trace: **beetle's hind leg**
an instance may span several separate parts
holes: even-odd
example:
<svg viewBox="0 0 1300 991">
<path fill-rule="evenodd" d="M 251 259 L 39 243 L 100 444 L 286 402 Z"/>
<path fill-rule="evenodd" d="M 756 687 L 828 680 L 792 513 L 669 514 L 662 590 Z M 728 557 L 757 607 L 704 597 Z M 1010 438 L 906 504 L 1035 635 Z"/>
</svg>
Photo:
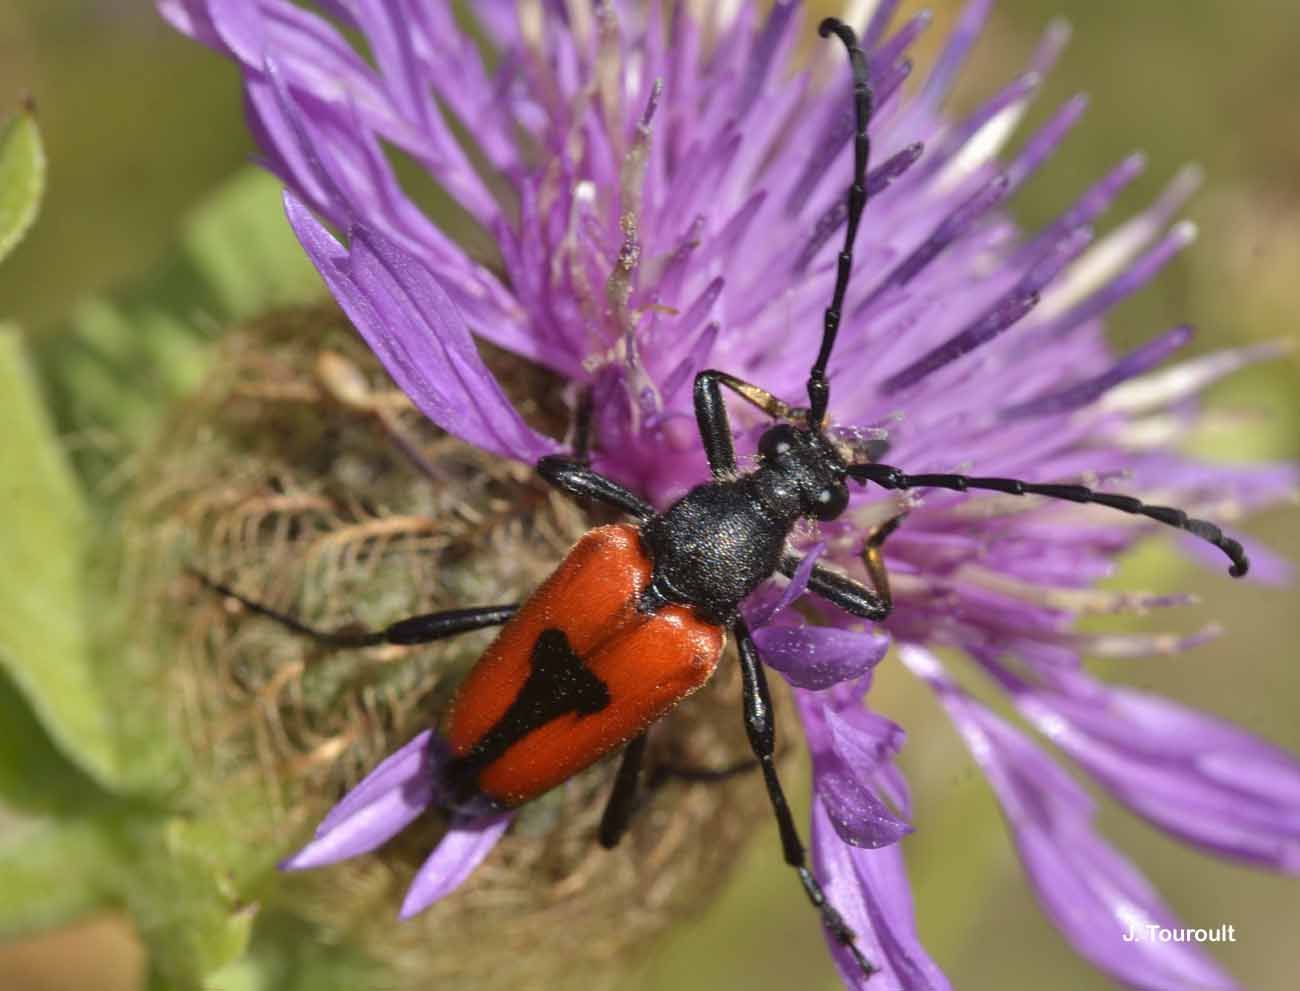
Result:
<svg viewBox="0 0 1300 991">
<path fill-rule="evenodd" d="M 653 768 L 644 784 L 639 783 L 649 733 L 642 733 L 627 745 L 599 826 L 598 839 L 603 848 L 612 849 L 620 842 L 635 817 L 658 790 L 671 781 L 676 780 L 692 783 L 718 783 L 739 775 L 757 770 L 761 765 L 752 757 L 721 768 L 698 768 L 658 765 Z"/>
<path fill-rule="evenodd" d="M 321 630 L 305 623 L 292 616 L 251 599 L 195 569 L 189 572 L 207 587 L 220 594 L 234 599 L 251 611 L 274 621 L 293 632 L 328 647 L 355 648 L 385 644 L 408 645 L 425 644 L 475 630 L 501 625 L 513 616 L 519 607 L 514 604 L 451 610 L 414 616 L 393 623 L 377 631 L 353 630 Z"/>
<path fill-rule="evenodd" d="M 613 787 L 603 813 L 598 831 L 598 842 L 606 849 L 612 849 L 618 844 L 636 814 L 644 804 L 646 796 L 638 786 L 649 734 L 643 732 L 627 745 L 622 756 Z"/>
</svg>

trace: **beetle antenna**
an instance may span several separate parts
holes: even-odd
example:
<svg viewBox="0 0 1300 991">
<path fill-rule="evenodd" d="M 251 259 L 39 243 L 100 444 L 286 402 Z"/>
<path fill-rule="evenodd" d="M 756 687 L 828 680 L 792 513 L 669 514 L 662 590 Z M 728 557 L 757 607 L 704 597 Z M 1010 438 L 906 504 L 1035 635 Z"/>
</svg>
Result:
<svg viewBox="0 0 1300 991">
<path fill-rule="evenodd" d="M 1172 507 L 1148 505 L 1133 497 L 1119 494 L 1099 493 L 1081 485 L 1031 483 L 1015 479 L 996 477 L 976 477 L 954 474 L 927 474 L 907 475 L 897 468 L 883 464 L 851 464 L 847 469 L 849 476 L 863 482 L 873 482 L 887 489 L 895 490 L 928 487 L 965 491 L 969 489 L 986 490 L 1015 495 L 1038 495 L 1078 503 L 1096 504 L 1131 514 L 1144 516 L 1166 525 L 1183 530 L 1213 545 L 1225 554 L 1232 563 L 1229 573 L 1232 577 L 1242 577 L 1249 570 L 1249 560 L 1241 544 L 1225 535 L 1219 527 L 1206 521 L 1190 517 L 1183 511 Z"/>
<path fill-rule="evenodd" d="M 847 224 L 844 245 L 839 255 L 835 288 L 831 303 L 825 311 L 823 336 L 817 357 L 811 369 L 807 387 L 810 401 L 809 422 L 814 430 L 820 430 L 825 418 L 829 397 L 829 387 L 826 377 L 826 367 L 835 342 L 852 267 L 852 248 L 867 197 L 865 179 L 871 144 L 866 130 L 874 108 L 866 57 L 852 28 L 835 18 L 826 18 L 819 26 L 819 33 L 824 39 L 833 33 L 844 43 L 849 57 L 853 76 L 853 92 L 856 127 L 854 137 L 854 178 L 848 194 Z"/>
</svg>

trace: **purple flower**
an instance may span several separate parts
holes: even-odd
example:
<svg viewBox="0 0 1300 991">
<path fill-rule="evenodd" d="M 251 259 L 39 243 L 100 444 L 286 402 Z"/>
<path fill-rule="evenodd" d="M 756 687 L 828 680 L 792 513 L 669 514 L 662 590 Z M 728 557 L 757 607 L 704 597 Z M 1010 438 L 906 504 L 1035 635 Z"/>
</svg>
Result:
<svg viewBox="0 0 1300 991">
<path fill-rule="evenodd" d="M 531 462 L 559 445 L 526 426 L 477 356 L 471 332 L 594 390 L 596 467 L 662 507 L 707 475 L 690 401 L 693 374 L 712 365 L 790 398 L 801 396 L 833 281 L 851 163 L 852 103 L 841 51 L 817 51 L 814 65 L 789 79 L 785 67 L 801 29 L 798 3 L 778 3 L 764 20 L 748 5 L 670 5 L 481 2 L 473 6 L 494 70 L 445 4 L 398 0 L 319 0 L 319 14 L 284 0 L 158 0 L 173 25 L 241 65 L 250 122 L 268 167 L 285 181 L 288 219 L 334 295 L 400 386 L 442 428 L 489 451 Z M 746 608 L 766 661 L 794 685 L 814 767 L 813 860 L 820 878 L 881 972 L 870 991 L 949 987 L 918 941 L 898 840 L 910 830 L 907 788 L 893 761 L 903 730 L 863 705 L 872 670 L 895 640 L 905 664 L 937 692 L 996 791 L 1034 891 L 1065 938 L 1100 969 L 1132 987 L 1234 986 L 1205 953 L 1192 945 L 1124 941 L 1128 927 L 1176 921 L 1144 878 L 1092 829 L 1092 804 L 1077 784 L 1023 734 L 959 689 L 927 647 L 956 648 L 1008 693 L 1020 712 L 1100 784 L 1153 823 L 1212 852 L 1296 874 L 1300 826 L 1300 767 L 1294 758 L 1224 724 L 1134 692 L 1103 687 L 1081 673 L 1081 655 L 1182 649 L 1194 643 L 1150 636 L 1092 637 L 1074 631 L 1079 614 L 1143 610 L 1184 600 L 1095 590 L 1122 552 L 1155 527 L 1145 518 L 1044 500 L 926 490 L 887 547 L 895 610 L 881 629 L 867 630 L 827 607 L 813 626 L 791 610 L 816 555 L 853 571 L 863 531 L 897 514 L 900 502 L 874 489 L 855 493 L 849 513 L 804 538 L 809 559 L 787 588 L 761 590 Z M 1098 241 L 1092 226 L 1145 165 L 1136 154 L 1119 162 L 1038 233 L 1022 234 L 1000 208 L 1055 151 L 1085 107 L 1070 99 L 1008 160 L 998 155 L 1068 33 L 1051 26 L 1027 71 L 961 121 L 939 111 L 991 5 L 972 0 L 924 83 L 909 88 L 909 47 L 928 22 L 922 15 L 888 33 L 895 2 L 884 0 L 861 32 L 875 96 L 868 201 L 831 377 L 834 430 L 863 441 L 888 438 L 890 460 L 914 472 L 956 472 L 1121 487 L 1205 515 L 1239 514 L 1294 489 L 1291 466 L 1210 466 L 1170 451 L 1196 424 L 1195 394 L 1224 374 L 1273 353 L 1267 347 L 1210 355 L 1157 371 L 1193 334 L 1181 325 L 1118 357 L 1106 346 L 1099 317 L 1152 279 L 1196 234 L 1175 216 L 1199 179 L 1181 171 L 1154 203 Z M 375 848 L 436 800 L 437 741 L 423 733 L 377 769 L 333 811 L 289 867 L 316 866 Z M 487 853 L 507 820 L 460 816 L 417 878 L 404 913 L 451 891 Z M 484 263 L 431 222 L 402 189 L 385 153 L 392 150 L 418 162 L 495 246 Z M 750 455 L 762 423 L 737 413 L 739 452 Z M 846 953 L 831 946 L 847 985 L 864 986 Z M 1254 575 L 1279 581 L 1286 566 L 1267 556 Z M 351 48 L 340 26 L 365 38 L 370 60 Z"/>
<path fill-rule="evenodd" d="M 442 742 L 430 731 L 424 731 L 387 758 L 341 800 L 319 825 L 312 842 L 279 865 L 286 870 L 302 870 L 336 863 L 377 849 L 437 802 L 435 785 L 439 767 L 447 758 Z M 416 874 L 400 911 L 402 919 L 420 912 L 458 887 L 489 853 L 510 823 L 511 812 L 479 814 L 454 814 L 444 837 Z"/>
</svg>

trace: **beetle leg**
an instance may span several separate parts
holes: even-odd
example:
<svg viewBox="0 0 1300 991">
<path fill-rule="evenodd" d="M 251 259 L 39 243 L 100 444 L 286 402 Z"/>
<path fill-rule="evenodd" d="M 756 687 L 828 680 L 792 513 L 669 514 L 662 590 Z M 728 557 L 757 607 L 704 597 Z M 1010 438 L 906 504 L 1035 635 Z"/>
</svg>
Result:
<svg viewBox="0 0 1300 991">
<path fill-rule="evenodd" d="M 570 495 L 580 499 L 591 499 L 608 504 L 639 519 L 647 519 L 655 514 L 652 506 L 618 483 L 596 472 L 583 462 L 570 457 L 558 455 L 548 455 L 537 461 L 537 470 L 543 479 Z"/>
<path fill-rule="evenodd" d="M 883 560 L 882 547 L 885 541 L 898 527 L 909 513 L 905 510 L 873 528 L 869 532 L 861 554 L 864 566 L 871 580 L 872 585 L 881 600 L 886 616 L 892 608 L 892 599 L 887 571 Z"/>
<path fill-rule="evenodd" d="M 881 595 L 866 585 L 835 570 L 817 565 L 808 578 L 808 590 L 855 616 L 877 622 L 887 618 L 892 608 L 887 583 Z M 780 570 L 788 576 L 796 569 L 801 559 L 791 554 L 782 560 Z M 877 581 L 873 573 L 873 585 Z"/>
<path fill-rule="evenodd" d="M 774 755 L 775 743 L 775 725 L 770 696 L 762 663 L 747 626 L 742 619 L 735 619 L 731 625 L 738 649 L 742 672 L 746 731 L 759 764 L 778 825 L 785 861 L 796 870 L 807 896 L 820 915 L 824 926 L 836 941 L 850 952 L 867 977 L 877 970 L 857 947 L 854 933 L 826 897 L 820 885 L 807 865 L 805 849 L 799 835 L 778 777 Z"/>
<path fill-rule="evenodd" d="M 869 545 L 863 550 L 864 561 L 876 590 L 836 570 L 816 565 L 808 579 L 808 590 L 850 614 L 875 622 L 883 621 L 892 610 L 892 600 L 878 546 Z M 803 560 L 796 555 L 785 555 L 778 569 L 789 578 Z"/>
<path fill-rule="evenodd" d="M 774 419 L 796 422 L 806 422 L 806 412 L 793 407 L 757 386 L 724 372 L 710 369 L 698 373 L 694 382 L 694 405 L 698 426 L 712 474 L 716 478 L 727 478 L 735 474 L 737 469 L 731 429 L 720 387 L 724 386 Z"/>
<path fill-rule="evenodd" d="M 363 647 L 384 644 L 414 645 L 432 642 L 475 630 L 500 625 L 512 617 L 519 607 L 515 604 L 451 610 L 414 616 L 393 623 L 378 631 L 351 630 L 325 631 L 308 625 L 288 614 L 275 610 L 248 597 L 194 569 L 190 569 L 192 574 L 208 587 L 221 594 L 235 599 L 251 611 L 271 619 L 292 631 L 327 646 L 343 648 Z"/>
<path fill-rule="evenodd" d="M 708 370 L 698 374 L 694 381 L 694 405 L 698 427 L 712 475 L 716 479 L 725 478 L 735 474 L 737 470 L 732 434 L 724 403 L 718 383 L 725 373 Z"/>
<path fill-rule="evenodd" d="M 658 765 L 652 772 L 646 786 L 648 791 L 652 791 L 673 780 L 691 783 L 716 783 L 728 780 L 733 777 L 760 769 L 760 764 L 755 758 L 749 757 L 720 768 L 704 768 L 669 765 Z"/>
<path fill-rule="evenodd" d="M 760 763 L 753 758 L 747 758 L 721 768 L 699 768 L 656 765 L 642 788 L 637 786 L 645 749 L 647 734 L 642 734 L 627 746 L 600 824 L 599 841 L 604 848 L 611 849 L 617 845 L 638 812 L 643 808 L 650 797 L 668 782 L 676 780 L 691 783 L 716 783 L 759 769 Z"/>
<path fill-rule="evenodd" d="M 887 572 L 881 549 L 886 539 L 892 534 L 907 515 L 904 511 L 870 530 L 861 553 L 863 562 L 871 582 L 871 588 L 837 571 L 819 565 L 814 567 L 808 581 L 809 590 L 849 613 L 876 622 L 884 620 L 892 610 L 892 600 Z M 785 554 L 778 569 L 788 577 L 792 576 L 803 559 L 797 554 Z"/>
<path fill-rule="evenodd" d="M 590 447 L 594 406 L 593 392 L 591 386 L 585 386 L 580 393 L 574 415 L 573 433 L 574 437 L 573 446 L 574 450 L 573 459 L 585 464 L 590 462 Z"/>
<path fill-rule="evenodd" d="M 569 455 L 547 455 L 537 462 L 536 469 L 545 481 L 578 499 L 590 499 L 610 505 L 638 519 L 644 520 L 654 515 L 654 508 L 620 484 L 600 474 L 590 467 L 590 448 L 593 413 L 593 399 L 591 387 L 586 387 L 580 392 L 574 414 L 573 433 L 573 453 Z"/>
<path fill-rule="evenodd" d="M 639 790 L 638 784 L 649 734 L 643 732 L 629 743 L 624 751 L 614 784 L 601 819 L 598 835 L 600 845 L 606 849 L 612 849 L 618 844 L 636 813 L 642 805 L 646 795 Z"/>
</svg>

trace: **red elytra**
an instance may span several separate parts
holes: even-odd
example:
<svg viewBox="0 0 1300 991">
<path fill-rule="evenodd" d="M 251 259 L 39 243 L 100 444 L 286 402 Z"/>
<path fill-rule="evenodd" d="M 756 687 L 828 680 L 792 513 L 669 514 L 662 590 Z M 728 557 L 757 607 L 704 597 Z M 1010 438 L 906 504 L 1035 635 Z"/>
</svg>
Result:
<svg viewBox="0 0 1300 991">
<path fill-rule="evenodd" d="M 498 726 L 532 674 L 536 644 L 546 631 L 561 630 L 584 667 L 608 688 L 608 704 L 594 713 L 566 712 L 521 735 L 500 756 L 477 772 L 478 790 L 503 806 L 516 806 L 542 794 L 628 742 L 705 683 L 714 672 L 726 640 L 723 628 L 699 619 L 688 606 L 670 605 L 650 614 L 638 610 L 636 602 L 651 580 L 652 567 L 635 526 L 622 524 L 595 528 L 582 537 L 552 574 L 506 624 L 459 687 L 446 731 L 455 756 L 466 757 L 489 731 Z"/>
</svg>

